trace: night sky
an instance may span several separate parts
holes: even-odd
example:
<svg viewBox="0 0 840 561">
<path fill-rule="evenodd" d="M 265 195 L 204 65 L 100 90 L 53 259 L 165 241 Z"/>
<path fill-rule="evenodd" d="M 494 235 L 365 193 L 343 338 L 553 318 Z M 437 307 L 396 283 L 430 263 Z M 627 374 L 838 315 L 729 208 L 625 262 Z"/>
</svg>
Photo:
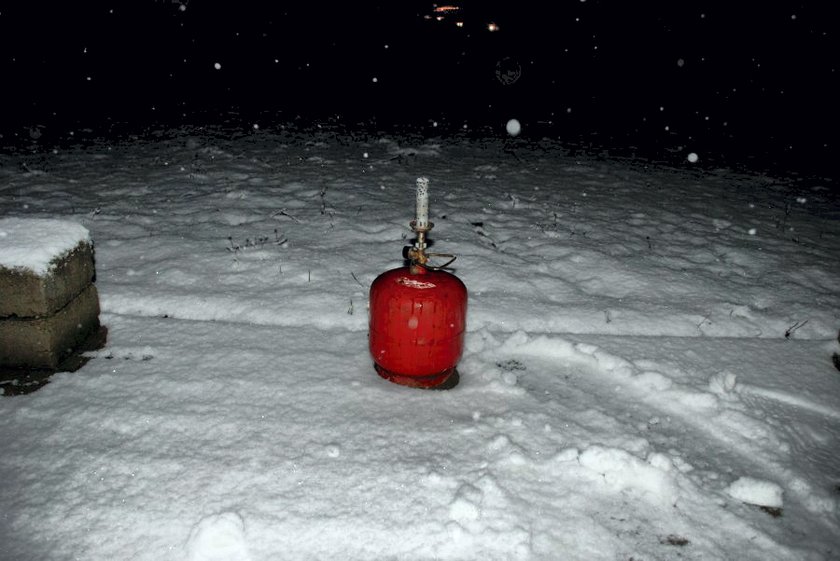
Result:
<svg viewBox="0 0 840 561">
<path fill-rule="evenodd" d="M 0 39 L 3 97 L 0 145 L 57 143 L 72 129 L 87 128 L 103 136 L 140 131 L 151 125 L 214 124 L 223 120 L 266 127 L 295 124 L 303 128 L 324 124 L 368 131 L 416 130 L 424 134 L 504 135 L 504 122 L 514 117 L 523 123 L 522 143 L 545 136 L 617 149 L 631 147 L 640 155 L 682 158 L 691 150 L 703 160 L 830 175 L 837 146 L 838 18 L 829 15 L 830 2 L 614 2 L 572 0 L 556 2 L 466 2 L 449 4 L 460 10 L 435 10 L 448 4 L 426 2 L 273 3 L 166 1 L 48 3 L 22 2 L 0 4 Z"/>
</svg>

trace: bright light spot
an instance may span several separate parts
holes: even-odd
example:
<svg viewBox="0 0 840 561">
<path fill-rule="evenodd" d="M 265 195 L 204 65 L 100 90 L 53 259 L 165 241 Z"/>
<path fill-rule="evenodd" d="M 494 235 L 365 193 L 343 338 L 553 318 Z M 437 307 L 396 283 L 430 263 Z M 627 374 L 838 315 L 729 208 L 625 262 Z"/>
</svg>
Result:
<svg viewBox="0 0 840 561">
<path fill-rule="evenodd" d="M 384 49 L 389 49 L 389 45 L 387 44 L 385 44 L 384 47 Z"/>
<path fill-rule="evenodd" d="M 506 125 L 506 130 L 508 134 L 515 137 L 521 132 L 521 126 L 520 122 L 516 119 L 510 119 Z"/>
<path fill-rule="evenodd" d="M 363 154 L 363 158 L 367 159 L 369 156 L 368 152 L 364 152 Z"/>
<path fill-rule="evenodd" d="M 677 65 L 678 67 L 682 67 L 685 65 L 685 61 L 683 58 L 679 58 L 677 61 Z"/>
<path fill-rule="evenodd" d="M 185 4 L 181 4 L 179 7 L 179 11 L 183 12 L 186 11 L 187 7 Z"/>
<path fill-rule="evenodd" d="M 692 152 L 688 154 L 687 159 L 690 163 L 695 163 L 697 162 L 699 158 L 697 154 L 693 152 Z"/>
<path fill-rule="evenodd" d="M 217 62 L 214 64 L 214 68 L 217 70 L 220 70 L 221 68 L 221 64 Z"/>
<path fill-rule="evenodd" d="M 373 83 L 377 83 L 378 82 L 378 78 L 377 77 L 373 77 L 372 80 Z"/>
<path fill-rule="evenodd" d="M 498 25 L 494 23 L 489 23 L 487 27 L 488 31 L 493 32 L 499 31 L 499 29 L 500 29 Z"/>
<path fill-rule="evenodd" d="M 457 23 L 456 21 L 456 26 L 460 28 L 463 28 L 464 26 L 464 22 L 460 21 L 458 21 Z"/>
<path fill-rule="evenodd" d="M 91 81 L 92 79 L 89 75 L 86 79 L 87 81 Z"/>
<path fill-rule="evenodd" d="M 791 20 L 796 20 L 797 18 L 796 14 L 792 14 L 794 15 L 791 15 Z"/>
<path fill-rule="evenodd" d="M 255 123 L 254 125 L 253 123 L 253 128 L 254 130 L 258 130 L 259 129 L 259 125 Z"/>
<path fill-rule="evenodd" d="M 807 201 L 808 200 L 804 197 L 798 197 L 797 200 L 798 203 L 801 204 L 805 204 Z"/>
<path fill-rule="evenodd" d="M 752 236 L 756 235 L 757 231 L 756 228 L 752 228 L 748 230 L 748 234 Z"/>
</svg>

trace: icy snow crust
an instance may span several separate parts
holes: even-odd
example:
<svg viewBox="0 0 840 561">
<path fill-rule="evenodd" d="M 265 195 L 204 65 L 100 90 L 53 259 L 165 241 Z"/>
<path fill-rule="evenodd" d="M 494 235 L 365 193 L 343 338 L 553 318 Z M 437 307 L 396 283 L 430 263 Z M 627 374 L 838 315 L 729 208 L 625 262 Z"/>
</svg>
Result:
<svg viewBox="0 0 840 561">
<path fill-rule="evenodd" d="M 66 220 L 26 218 L 1 218 L 0 223 L 0 268 L 11 269 L 21 269 L 33 272 L 38 275 L 46 275 L 52 264 L 84 242 L 90 243 L 89 231 L 77 222 Z"/>
<path fill-rule="evenodd" d="M 839 548 L 840 378 L 830 362 L 838 327 L 840 208 L 822 181 L 799 181 L 713 169 L 668 167 L 570 152 L 559 142 L 377 137 L 258 131 L 161 131 L 157 137 L 25 156 L 0 156 L 0 211 L 4 216 L 53 218 L 80 222 L 97 244 L 97 283 L 110 341 L 76 374 L 60 374 L 34 395 L 0 398 L 0 538 L 2 559 L 170 560 L 453 559 L 497 560 L 736 559 L 763 561 L 837 559 Z M 457 272 L 470 290 L 467 344 L 459 387 L 445 392 L 411 390 L 377 378 L 367 351 L 367 289 L 378 273 L 400 265 L 418 176 L 430 177 L 433 251 L 458 253 Z"/>
</svg>

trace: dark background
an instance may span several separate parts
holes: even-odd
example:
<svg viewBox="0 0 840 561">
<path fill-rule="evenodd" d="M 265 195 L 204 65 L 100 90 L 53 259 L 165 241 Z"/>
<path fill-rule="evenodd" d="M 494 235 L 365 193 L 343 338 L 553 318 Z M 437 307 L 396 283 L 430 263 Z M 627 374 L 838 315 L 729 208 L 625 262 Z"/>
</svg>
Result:
<svg viewBox="0 0 840 561">
<path fill-rule="evenodd" d="M 438 22 L 432 2 L 254 3 L 165 1 L 50 3 L 0 3 L 0 81 L 3 93 L 0 143 L 48 146 L 74 128 L 87 128 L 104 136 L 139 131 L 151 125 L 211 124 L 224 121 L 265 128 L 293 124 L 306 127 L 321 123 L 367 130 L 411 129 L 431 134 L 469 133 L 504 136 L 504 122 L 515 117 L 523 124 L 522 141 L 548 136 L 620 150 L 629 147 L 644 155 L 674 154 L 683 160 L 693 150 L 705 161 L 832 175 L 837 129 L 837 18 L 829 14 L 830 2 L 615 2 L 572 0 L 542 3 L 477 1 L 453 3 L 462 9 Z M 491 21 L 500 27 L 495 33 L 487 29 Z"/>
</svg>

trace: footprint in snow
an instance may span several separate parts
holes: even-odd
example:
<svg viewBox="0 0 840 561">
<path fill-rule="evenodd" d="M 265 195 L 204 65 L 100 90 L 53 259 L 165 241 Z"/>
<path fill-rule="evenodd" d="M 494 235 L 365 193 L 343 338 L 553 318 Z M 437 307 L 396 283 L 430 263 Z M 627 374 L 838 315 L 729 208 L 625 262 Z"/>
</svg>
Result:
<svg viewBox="0 0 840 561">
<path fill-rule="evenodd" d="M 208 516 L 199 521 L 192 529 L 187 544 L 187 560 L 192 561 L 251 561 L 246 545 L 244 521 L 238 513 L 232 512 L 224 512 Z"/>
</svg>

